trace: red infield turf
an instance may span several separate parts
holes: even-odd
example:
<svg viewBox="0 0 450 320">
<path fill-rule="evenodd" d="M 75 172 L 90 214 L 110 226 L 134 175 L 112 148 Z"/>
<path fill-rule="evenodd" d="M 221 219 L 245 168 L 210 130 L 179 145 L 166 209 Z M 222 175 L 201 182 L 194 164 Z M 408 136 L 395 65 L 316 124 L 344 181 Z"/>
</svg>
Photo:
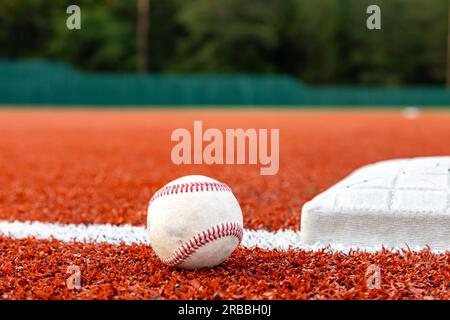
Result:
<svg viewBox="0 0 450 320">
<path fill-rule="evenodd" d="M 239 111 L 171 110 L 146 111 L 90 110 L 1 110 L 0 115 L 0 220 L 75 223 L 103 223 L 145 225 L 147 202 L 155 191 L 174 178 L 189 174 L 203 174 L 224 182 L 231 186 L 243 208 L 245 228 L 273 230 L 298 228 L 301 208 L 304 203 L 361 165 L 388 158 L 450 154 L 450 113 L 427 112 L 414 119 L 406 119 L 400 111 L 272 111 L 250 110 Z M 168 268 L 161 264 L 148 247 L 135 245 L 66 244 L 55 240 L 18 240 L 0 237 L 0 297 L 5 299 L 26 298 L 104 298 L 111 299 L 134 298 L 245 298 L 319 299 L 362 298 L 425 298 L 450 299 L 450 254 L 435 255 L 428 252 L 398 254 L 383 252 L 372 254 L 354 252 L 350 254 L 300 251 L 282 252 L 239 249 L 221 266 L 209 270 L 183 271 Z M 204 128 L 280 128 L 280 170 L 276 176 L 260 176 L 259 167 L 250 165 L 178 166 L 171 163 L 170 152 L 174 144 L 170 140 L 171 132 L 178 127 L 192 130 L 194 120 L 202 120 Z M 72 264 L 80 265 L 82 272 L 82 289 L 70 290 L 66 287 L 67 267 Z M 366 270 L 371 263 L 381 267 L 381 289 L 367 289 Z"/>
</svg>

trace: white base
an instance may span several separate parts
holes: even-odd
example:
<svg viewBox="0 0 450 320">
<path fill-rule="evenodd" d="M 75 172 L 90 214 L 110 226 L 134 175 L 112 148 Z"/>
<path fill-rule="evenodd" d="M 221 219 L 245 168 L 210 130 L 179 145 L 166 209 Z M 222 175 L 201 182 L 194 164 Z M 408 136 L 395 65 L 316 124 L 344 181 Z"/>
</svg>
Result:
<svg viewBox="0 0 450 320">
<path fill-rule="evenodd" d="M 303 206 L 301 221 L 301 240 L 303 244 L 338 244 L 348 247 L 358 248 L 383 246 L 388 247 L 429 247 L 435 250 L 450 250 L 450 157 L 430 157 L 384 161 L 363 167 Z"/>
</svg>

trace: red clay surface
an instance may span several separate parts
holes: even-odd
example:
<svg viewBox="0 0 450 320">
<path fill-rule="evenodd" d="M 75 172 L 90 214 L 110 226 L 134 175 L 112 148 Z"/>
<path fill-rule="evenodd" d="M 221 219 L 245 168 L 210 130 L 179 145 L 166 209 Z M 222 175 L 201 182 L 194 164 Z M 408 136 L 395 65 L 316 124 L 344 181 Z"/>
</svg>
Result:
<svg viewBox="0 0 450 320">
<path fill-rule="evenodd" d="M 153 193 L 172 179 L 189 174 L 205 174 L 226 183 L 233 189 L 243 209 L 245 227 L 271 230 L 287 228 L 298 229 L 300 209 L 305 202 L 361 165 L 388 158 L 443 155 L 450 155 L 450 113 L 439 112 L 427 113 L 414 120 L 406 120 L 399 111 L 192 111 L 173 110 L 169 111 L 55 110 L 0 110 L 0 220 L 16 221 L 37 220 L 47 222 L 84 223 L 145 224 L 147 203 Z M 432 255 L 427 252 L 403 255 L 384 252 L 373 254 L 354 253 L 348 256 L 341 254 L 295 252 L 283 253 L 239 249 L 224 265 L 214 269 L 191 272 L 168 269 L 155 258 L 150 248 L 143 246 L 123 246 L 68 244 L 55 241 L 17 240 L 0 237 L 0 297 L 5 299 L 24 298 L 246 298 L 317 299 L 366 298 L 424 298 L 449 299 L 450 254 Z M 192 130 L 193 120 L 203 120 L 203 128 L 280 128 L 280 172 L 274 176 L 259 176 L 259 166 L 193 166 L 172 164 L 170 154 L 173 144 L 170 140 L 171 132 L 178 127 Z M 70 291 L 65 285 L 67 267 L 75 263 L 82 268 L 83 289 Z M 382 269 L 382 289 L 369 290 L 366 285 L 366 267 L 374 263 Z"/>
<path fill-rule="evenodd" d="M 298 251 L 286 253 L 239 249 L 219 267 L 192 271 L 172 269 L 162 264 L 153 254 L 150 248 L 145 246 L 122 246 L 73 244 L 69 245 L 56 241 L 36 241 L 31 239 L 15 241 L 9 241 L 0 238 L 1 277 L 0 286 L 0 297 L 4 299 L 150 299 L 334 299 L 449 299 L 450 273 L 449 269 L 450 255 L 433 255 L 428 252 L 399 254 L 380 252 L 375 254 L 355 253 L 349 255 Z M 67 289 L 67 280 L 72 273 L 67 271 L 71 264 L 79 266 L 81 273 L 81 290 Z M 368 268 L 373 263 L 380 267 L 381 281 L 379 289 L 368 289 Z"/>
</svg>

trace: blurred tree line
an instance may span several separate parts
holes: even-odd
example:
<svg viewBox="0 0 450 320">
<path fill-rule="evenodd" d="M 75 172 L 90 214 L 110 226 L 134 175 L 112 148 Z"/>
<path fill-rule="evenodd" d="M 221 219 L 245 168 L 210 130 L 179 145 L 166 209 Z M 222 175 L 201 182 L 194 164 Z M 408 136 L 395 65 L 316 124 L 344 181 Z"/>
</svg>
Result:
<svg viewBox="0 0 450 320">
<path fill-rule="evenodd" d="M 150 72 L 237 73 L 288 73 L 309 83 L 326 84 L 384 84 L 441 83 L 445 82 L 448 23 L 448 0 L 205 0 L 151 0 L 148 38 L 148 60 Z M 40 58 L 61 60 L 87 70 L 125 72 L 135 72 L 138 65 L 136 33 L 136 0 L 55 0 L 0 0 L 0 58 Z M 66 8 L 72 4 L 80 5 L 82 14 L 82 30 L 70 32 L 66 27 Z M 366 8 L 372 4 L 380 5 L 382 14 L 382 30 L 369 31 L 366 27 Z"/>
</svg>

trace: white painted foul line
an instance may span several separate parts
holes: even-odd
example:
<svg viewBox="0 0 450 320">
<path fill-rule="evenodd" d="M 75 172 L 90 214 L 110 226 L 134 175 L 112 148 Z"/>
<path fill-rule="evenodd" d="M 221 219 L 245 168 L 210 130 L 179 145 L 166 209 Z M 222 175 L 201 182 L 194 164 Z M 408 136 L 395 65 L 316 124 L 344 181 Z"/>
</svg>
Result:
<svg viewBox="0 0 450 320">
<path fill-rule="evenodd" d="M 97 224 L 84 225 L 82 224 L 67 224 L 32 222 L 16 222 L 0 221 L 0 235 L 16 239 L 33 238 L 46 240 L 55 239 L 65 242 L 98 243 L 105 243 L 115 245 L 122 243 L 128 245 L 135 244 L 142 245 L 147 244 L 146 235 L 146 228 L 142 226 L 123 225 Z M 317 243 L 313 245 L 301 244 L 300 231 L 286 230 L 282 230 L 271 232 L 264 230 L 253 230 L 245 229 L 241 246 L 250 249 L 259 248 L 265 250 L 272 250 L 283 251 L 294 250 L 317 251 L 324 250 L 332 252 L 342 252 L 347 253 L 352 250 L 356 250 L 370 252 L 374 252 L 382 250 L 382 246 L 367 247 L 347 247 L 339 244 L 327 245 Z M 397 251 L 408 248 L 406 247 L 385 248 L 391 251 Z M 424 248 L 410 248 L 413 251 L 419 251 Z M 443 252 L 442 250 L 432 250 L 437 253 Z"/>
</svg>

